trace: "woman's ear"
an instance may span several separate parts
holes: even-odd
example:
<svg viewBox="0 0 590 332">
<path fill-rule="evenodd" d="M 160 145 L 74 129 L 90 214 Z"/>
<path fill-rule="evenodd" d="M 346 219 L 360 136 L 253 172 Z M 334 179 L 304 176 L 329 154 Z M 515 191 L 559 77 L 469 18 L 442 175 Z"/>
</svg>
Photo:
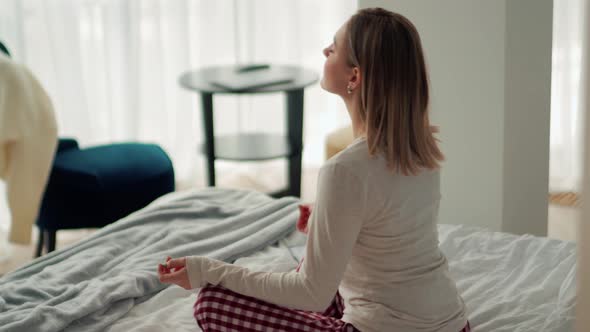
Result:
<svg viewBox="0 0 590 332">
<path fill-rule="evenodd" d="M 353 67 L 352 70 L 352 74 L 350 78 L 349 79 L 348 86 L 350 86 L 353 90 L 359 87 L 361 83 L 361 72 L 359 68 L 357 67 Z"/>
</svg>

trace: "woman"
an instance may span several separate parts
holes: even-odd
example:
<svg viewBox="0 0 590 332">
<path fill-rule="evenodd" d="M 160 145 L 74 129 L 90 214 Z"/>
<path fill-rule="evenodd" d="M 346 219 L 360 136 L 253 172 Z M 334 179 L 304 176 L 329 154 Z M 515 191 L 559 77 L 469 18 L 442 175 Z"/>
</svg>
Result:
<svg viewBox="0 0 590 332">
<path fill-rule="evenodd" d="M 428 77 L 419 36 L 414 26 L 404 16 L 379 8 L 360 10 L 336 32 L 333 44 L 324 50 L 326 59 L 321 87 L 342 97 L 350 116 L 355 139 L 346 149 L 328 161 L 320 170 L 316 203 L 310 217 L 305 259 L 297 270 L 285 273 L 253 272 L 247 269 L 204 257 L 194 256 L 169 260 L 166 267 L 159 267 L 160 280 L 165 283 L 173 283 L 188 289 L 203 287 L 195 305 L 195 318 L 204 331 L 252 331 L 256 330 L 307 331 L 430 331 L 457 332 L 470 330 L 463 301 L 448 273 L 447 261 L 438 246 L 437 221 L 440 197 L 440 163 L 443 159 L 428 119 L 429 92 Z"/>
</svg>

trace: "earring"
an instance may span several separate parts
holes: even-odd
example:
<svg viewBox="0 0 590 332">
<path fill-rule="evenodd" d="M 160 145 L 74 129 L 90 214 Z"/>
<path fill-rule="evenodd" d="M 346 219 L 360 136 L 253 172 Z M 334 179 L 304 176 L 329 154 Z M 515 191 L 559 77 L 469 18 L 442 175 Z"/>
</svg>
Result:
<svg viewBox="0 0 590 332">
<path fill-rule="evenodd" d="M 352 88 L 353 90 L 352 85 L 352 84 L 349 83 L 347 87 L 347 92 L 348 94 L 352 94 Z"/>
</svg>

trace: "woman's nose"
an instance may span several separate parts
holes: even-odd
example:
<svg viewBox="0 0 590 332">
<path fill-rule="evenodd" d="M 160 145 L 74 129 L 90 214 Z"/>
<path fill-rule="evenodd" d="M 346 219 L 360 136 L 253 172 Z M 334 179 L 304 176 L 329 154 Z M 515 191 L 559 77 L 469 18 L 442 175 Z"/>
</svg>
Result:
<svg viewBox="0 0 590 332">
<path fill-rule="evenodd" d="M 325 57 L 328 57 L 328 48 L 324 48 L 322 52 Z"/>
</svg>

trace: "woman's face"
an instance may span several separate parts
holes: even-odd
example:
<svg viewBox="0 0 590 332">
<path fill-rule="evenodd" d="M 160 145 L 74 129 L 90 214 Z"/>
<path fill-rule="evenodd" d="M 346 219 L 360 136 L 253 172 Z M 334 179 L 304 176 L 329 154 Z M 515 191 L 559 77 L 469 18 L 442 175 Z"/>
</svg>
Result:
<svg viewBox="0 0 590 332">
<path fill-rule="evenodd" d="M 352 75 L 352 67 L 348 65 L 347 57 L 348 57 L 346 46 L 346 23 L 335 34 L 333 43 L 323 50 L 323 53 L 326 58 L 323 75 L 320 84 L 323 89 L 343 97 L 347 95 L 347 87 Z"/>
</svg>

